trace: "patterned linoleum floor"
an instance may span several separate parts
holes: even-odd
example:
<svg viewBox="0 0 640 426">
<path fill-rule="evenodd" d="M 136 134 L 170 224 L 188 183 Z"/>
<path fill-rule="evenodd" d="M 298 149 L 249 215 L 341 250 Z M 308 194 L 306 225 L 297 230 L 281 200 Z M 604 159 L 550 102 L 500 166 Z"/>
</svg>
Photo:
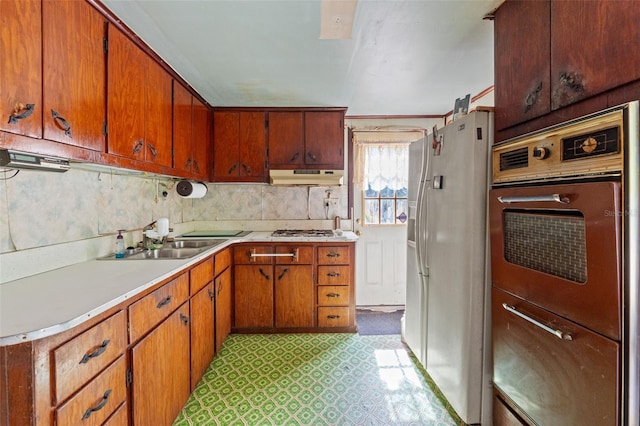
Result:
<svg viewBox="0 0 640 426">
<path fill-rule="evenodd" d="M 363 336 L 356 334 L 276 334 L 272 335 L 230 335 L 175 421 L 173 426 L 200 425 L 371 425 L 463 425 L 439 394 L 426 374 L 400 340 L 400 335 Z"/>
</svg>

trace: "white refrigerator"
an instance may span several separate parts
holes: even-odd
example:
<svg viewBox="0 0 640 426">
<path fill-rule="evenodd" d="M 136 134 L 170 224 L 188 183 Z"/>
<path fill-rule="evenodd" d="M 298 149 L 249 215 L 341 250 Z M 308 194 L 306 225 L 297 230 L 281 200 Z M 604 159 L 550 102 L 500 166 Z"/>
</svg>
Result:
<svg viewBox="0 0 640 426">
<path fill-rule="evenodd" d="M 466 424 L 490 424 L 492 408 L 490 334 L 490 277 L 487 214 L 487 197 L 490 173 L 490 149 L 493 138 L 493 113 L 479 110 L 462 117 L 423 140 L 415 143 L 410 147 L 410 164 L 407 283 L 403 338 L 457 413 Z"/>
</svg>

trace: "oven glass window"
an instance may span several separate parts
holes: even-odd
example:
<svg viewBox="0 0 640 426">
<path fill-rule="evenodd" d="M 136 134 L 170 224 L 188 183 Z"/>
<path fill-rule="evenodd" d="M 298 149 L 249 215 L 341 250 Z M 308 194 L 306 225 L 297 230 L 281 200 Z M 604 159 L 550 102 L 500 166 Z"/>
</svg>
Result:
<svg viewBox="0 0 640 426">
<path fill-rule="evenodd" d="M 511 211 L 507 210 L 504 213 L 504 256 L 507 261 L 514 264 L 569 280 L 581 284 L 585 283 L 587 279 L 587 268 L 584 217 L 578 214 L 565 214 L 550 212 Z"/>
</svg>

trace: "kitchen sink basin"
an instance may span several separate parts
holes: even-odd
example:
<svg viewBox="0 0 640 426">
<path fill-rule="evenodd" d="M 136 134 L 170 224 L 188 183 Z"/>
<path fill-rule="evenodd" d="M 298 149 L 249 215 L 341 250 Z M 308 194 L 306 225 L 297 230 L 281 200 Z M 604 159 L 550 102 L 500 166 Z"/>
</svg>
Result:
<svg viewBox="0 0 640 426">
<path fill-rule="evenodd" d="M 177 241 L 170 242 L 163 244 L 163 248 L 177 249 L 188 248 L 194 248 L 211 247 L 220 243 L 218 241 L 206 240 L 183 240 Z"/>
<path fill-rule="evenodd" d="M 217 239 L 215 240 L 200 240 L 178 241 L 173 241 L 163 244 L 160 248 L 147 250 L 139 248 L 133 249 L 129 249 L 125 251 L 125 257 L 117 259 L 114 254 L 97 259 L 100 260 L 133 260 L 188 259 L 206 251 L 226 241 L 225 239 Z"/>
</svg>

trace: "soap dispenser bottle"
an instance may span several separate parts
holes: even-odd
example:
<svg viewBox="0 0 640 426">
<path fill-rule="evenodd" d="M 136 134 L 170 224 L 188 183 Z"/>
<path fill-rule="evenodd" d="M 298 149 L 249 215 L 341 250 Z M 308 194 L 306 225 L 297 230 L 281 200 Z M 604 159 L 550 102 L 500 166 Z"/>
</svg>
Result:
<svg viewBox="0 0 640 426">
<path fill-rule="evenodd" d="M 117 258 L 124 258 L 125 256 L 125 248 L 124 239 L 121 233 L 122 231 L 123 230 L 118 230 L 118 236 L 116 237 L 115 256 Z"/>
</svg>

